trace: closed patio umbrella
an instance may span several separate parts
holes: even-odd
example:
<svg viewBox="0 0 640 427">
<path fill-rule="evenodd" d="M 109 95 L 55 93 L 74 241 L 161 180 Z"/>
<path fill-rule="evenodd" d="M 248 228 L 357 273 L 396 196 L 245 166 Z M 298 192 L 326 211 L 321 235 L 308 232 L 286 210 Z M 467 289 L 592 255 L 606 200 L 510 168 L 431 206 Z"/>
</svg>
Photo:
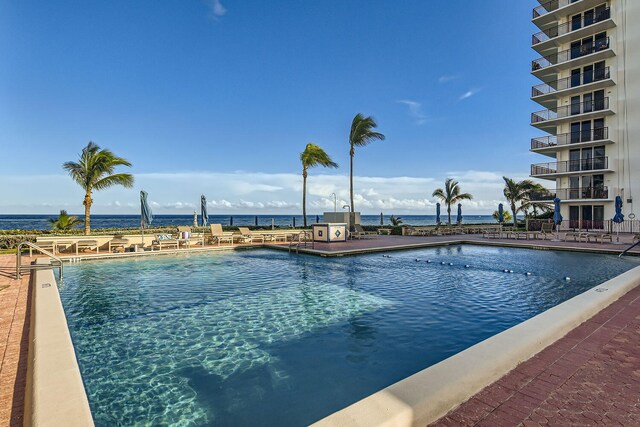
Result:
<svg viewBox="0 0 640 427">
<path fill-rule="evenodd" d="M 256 215 L 254 219 L 254 224 L 257 228 L 258 224 L 258 216 Z"/>
<path fill-rule="evenodd" d="M 380 226 L 383 226 L 384 224 L 384 216 L 382 212 L 381 211 L 380 218 Z"/>
<path fill-rule="evenodd" d="M 153 220 L 153 215 L 151 210 L 148 204 L 147 197 L 148 195 L 144 190 L 140 191 L 141 213 L 141 223 L 142 243 L 142 247 L 144 247 L 144 228 L 149 227 Z"/>
<path fill-rule="evenodd" d="M 619 238 L 620 225 L 624 220 L 624 216 L 622 212 L 622 208 L 623 204 L 621 197 L 618 195 L 615 199 L 615 214 L 612 220 L 614 223 L 618 224 L 617 231 L 617 236 L 616 243 L 620 245 Z"/>
<path fill-rule="evenodd" d="M 202 226 L 205 227 L 208 225 L 208 220 L 209 222 L 207 207 L 206 197 L 203 195 L 201 195 L 201 212 Z"/>
<path fill-rule="evenodd" d="M 441 207 L 440 203 L 436 203 L 436 225 L 439 225 L 441 221 Z"/>
<path fill-rule="evenodd" d="M 459 202 L 458 206 L 457 215 L 457 220 L 456 220 L 458 224 L 461 224 L 463 219 L 462 212 L 462 206 Z"/>
<path fill-rule="evenodd" d="M 501 225 L 504 221 L 504 210 L 503 205 L 501 202 L 498 206 L 498 221 Z"/>
<path fill-rule="evenodd" d="M 553 220 L 556 227 L 556 237 L 555 241 L 559 241 L 559 227 L 563 220 L 563 218 L 560 211 L 560 204 L 561 200 L 560 199 L 556 197 L 554 200 L 554 211 Z"/>
</svg>

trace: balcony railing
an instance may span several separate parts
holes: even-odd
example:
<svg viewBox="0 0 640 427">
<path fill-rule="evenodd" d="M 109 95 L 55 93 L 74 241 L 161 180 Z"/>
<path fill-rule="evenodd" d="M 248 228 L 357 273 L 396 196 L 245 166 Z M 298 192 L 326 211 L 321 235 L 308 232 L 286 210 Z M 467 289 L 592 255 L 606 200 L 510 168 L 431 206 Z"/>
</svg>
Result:
<svg viewBox="0 0 640 427">
<path fill-rule="evenodd" d="M 563 118 L 586 113 L 605 110 L 609 108 L 609 98 L 605 96 L 605 98 L 578 103 L 574 103 L 564 106 L 552 109 L 544 110 L 532 113 L 531 118 L 531 123 L 534 124 Z"/>
<path fill-rule="evenodd" d="M 602 128 L 598 128 L 588 131 L 581 131 L 556 135 L 557 136 L 549 136 L 534 138 L 531 139 L 531 149 L 539 149 L 585 142 L 599 141 L 608 139 L 608 127 L 604 127 Z"/>
<path fill-rule="evenodd" d="M 605 80 L 610 78 L 610 67 L 606 67 L 603 69 L 595 69 L 589 72 L 561 79 L 551 82 L 538 85 L 532 87 L 532 97 L 535 97 L 560 91 L 575 87 L 577 87 L 599 81 Z"/>
<path fill-rule="evenodd" d="M 596 14 L 586 14 L 579 20 L 573 20 L 563 23 L 540 32 L 532 36 L 532 45 L 536 45 L 538 44 L 577 30 L 581 28 L 587 27 L 610 18 L 611 16 L 610 9 L 608 8 L 600 11 Z"/>
<path fill-rule="evenodd" d="M 603 170 L 608 168 L 608 157 L 593 157 L 595 158 L 546 163 L 531 165 L 531 176 L 558 174 L 558 173 L 579 172 L 586 171 Z"/>
<path fill-rule="evenodd" d="M 565 6 L 569 4 L 569 0 L 551 0 L 533 9 L 533 19 L 537 18 L 537 17 L 545 15 L 553 11 Z"/>
<path fill-rule="evenodd" d="M 593 186 L 595 187 L 572 188 L 565 188 L 557 189 L 554 193 L 552 190 L 547 192 L 532 192 L 530 195 L 530 201 L 543 201 L 552 202 L 557 197 L 563 200 L 579 200 L 588 199 L 605 200 L 609 198 L 608 187 L 604 186 Z"/>
<path fill-rule="evenodd" d="M 609 37 L 597 40 L 592 44 L 585 44 L 580 46 L 542 57 L 532 61 L 532 71 L 534 71 L 562 63 L 584 56 L 598 52 L 609 48 Z"/>
</svg>

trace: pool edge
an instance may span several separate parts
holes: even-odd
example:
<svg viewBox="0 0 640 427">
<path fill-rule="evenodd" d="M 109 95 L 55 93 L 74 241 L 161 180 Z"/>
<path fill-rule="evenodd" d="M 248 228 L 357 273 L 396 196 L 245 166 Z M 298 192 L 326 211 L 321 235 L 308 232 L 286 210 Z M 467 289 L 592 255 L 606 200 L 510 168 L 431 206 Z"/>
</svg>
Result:
<svg viewBox="0 0 640 427">
<path fill-rule="evenodd" d="M 30 284 L 32 288 L 32 308 L 30 322 L 27 376 L 27 383 L 25 393 L 25 409 L 24 426 L 79 426 L 88 427 L 94 425 L 84 385 L 80 372 L 54 274 L 53 269 L 33 270 Z M 41 265 L 50 265 L 49 259 L 42 258 L 35 261 Z"/>
<path fill-rule="evenodd" d="M 512 370 L 519 364 L 529 359 L 617 300 L 640 284 L 640 265 L 498 334 L 363 399 L 314 423 L 313 427 L 341 426 L 424 426 L 437 420 Z"/>
</svg>

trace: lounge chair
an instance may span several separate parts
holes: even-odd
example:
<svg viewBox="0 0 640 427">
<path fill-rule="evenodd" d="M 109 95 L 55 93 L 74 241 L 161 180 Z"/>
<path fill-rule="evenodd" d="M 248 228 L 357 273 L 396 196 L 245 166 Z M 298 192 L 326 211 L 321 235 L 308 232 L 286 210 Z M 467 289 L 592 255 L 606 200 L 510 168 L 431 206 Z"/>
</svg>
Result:
<svg viewBox="0 0 640 427">
<path fill-rule="evenodd" d="M 252 232 L 249 228 L 245 227 L 238 227 L 240 234 L 240 240 L 253 244 L 255 240 L 261 242 L 259 243 L 264 243 L 265 241 L 265 236 L 261 234 Z"/>
<path fill-rule="evenodd" d="M 111 253 L 118 249 L 118 248 L 122 248 L 124 252 L 128 246 L 130 246 L 129 240 L 121 236 L 114 236 L 114 238 L 109 241 L 108 244 L 108 252 Z"/>
<path fill-rule="evenodd" d="M 228 234 L 224 233 L 221 224 L 210 224 L 210 229 L 211 233 L 210 240 L 212 244 L 216 243 L 219 247 L 220 243 L 227 242 L 230 244 L 233 244 L 233 238 L 232 234 Z"/>
<path fill-rule="evenodd" d="M 99 246 L 97 240 L 89 239 L 80 239 L 75 242 L 76 248 L 76 255 L 78 255 L 81 249 L 83 251 L 87 249 L 92 250 L 96 249 L 96 253 L 99 253 Z"/>
<path fill-rule="evenodd" d="M 613 236 L 609 233 L 603 232 L 599 233 L 587 233 L 587 242 L 591 242 L 592 238 L 596 243 L 600 242 L 602 245 L 606 239 L 607 240 L 611 243 L 613 243 L 612 240 Z"/>
<path fill-rule="evenodd" d="M 547 235 L 553 237 L 553 223 L 542 223 L 541 226 L 541 230 L 536 235 L 544 240 L 548 239 L 547 238 Z"/>
<path fill-rule="evenodd" d="M 175 247 L 175 249 L 179 249 L 179 240 L 173 238 L 167 234 L 155 234 L 155 238 L 152 242 L 152 250 L 157 247 L 160 251 L 165 247 Z"/>
<path fill-rule="evenodd" d="M 377 233 L 373 231 L 367 231 L 359 224 L 355 224 L 354 226 L 355 232 L 359 234 L 360 236 L 364 237 L 377 235 Z"/>
<path fill-rule="evenodd" d="M 192 228 L 189 226 L 178 226 L 178 240 L 189 248 L 193 242 L 193 244 L 200 244 L 204 245 L 202 237 L 196 237 L 192 232 Z M 185 234 L 189 237 L 184 238 Z"/>
<path fill-rule="evenodd" d="M 568 241 L 571 237 L 572 241 L 579 242 L 583 241 L 587 242 L 588 240 L 588 234 L 590 233 L 579 231 L 570 231 L 566 232 L 564 237 L 564 241 Z"/>
</svg>

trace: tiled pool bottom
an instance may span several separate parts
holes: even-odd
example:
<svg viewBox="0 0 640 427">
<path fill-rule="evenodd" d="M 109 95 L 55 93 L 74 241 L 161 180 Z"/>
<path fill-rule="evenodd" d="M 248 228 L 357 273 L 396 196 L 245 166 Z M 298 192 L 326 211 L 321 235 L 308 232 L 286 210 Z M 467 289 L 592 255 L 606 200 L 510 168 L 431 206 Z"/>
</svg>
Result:
<svg viewBox="0 0 640 427">
<path fill-rule="evenodd" d="M 610 256 L 496 248 L 467 245 L 329 259 L 261 250 L 81 263 L 66 269 L 61 295 L 97 426 L 126 425 L 306 425 L 553 306 L 639 264 L 637 259 L 620 260 Z"/>
</svg>

